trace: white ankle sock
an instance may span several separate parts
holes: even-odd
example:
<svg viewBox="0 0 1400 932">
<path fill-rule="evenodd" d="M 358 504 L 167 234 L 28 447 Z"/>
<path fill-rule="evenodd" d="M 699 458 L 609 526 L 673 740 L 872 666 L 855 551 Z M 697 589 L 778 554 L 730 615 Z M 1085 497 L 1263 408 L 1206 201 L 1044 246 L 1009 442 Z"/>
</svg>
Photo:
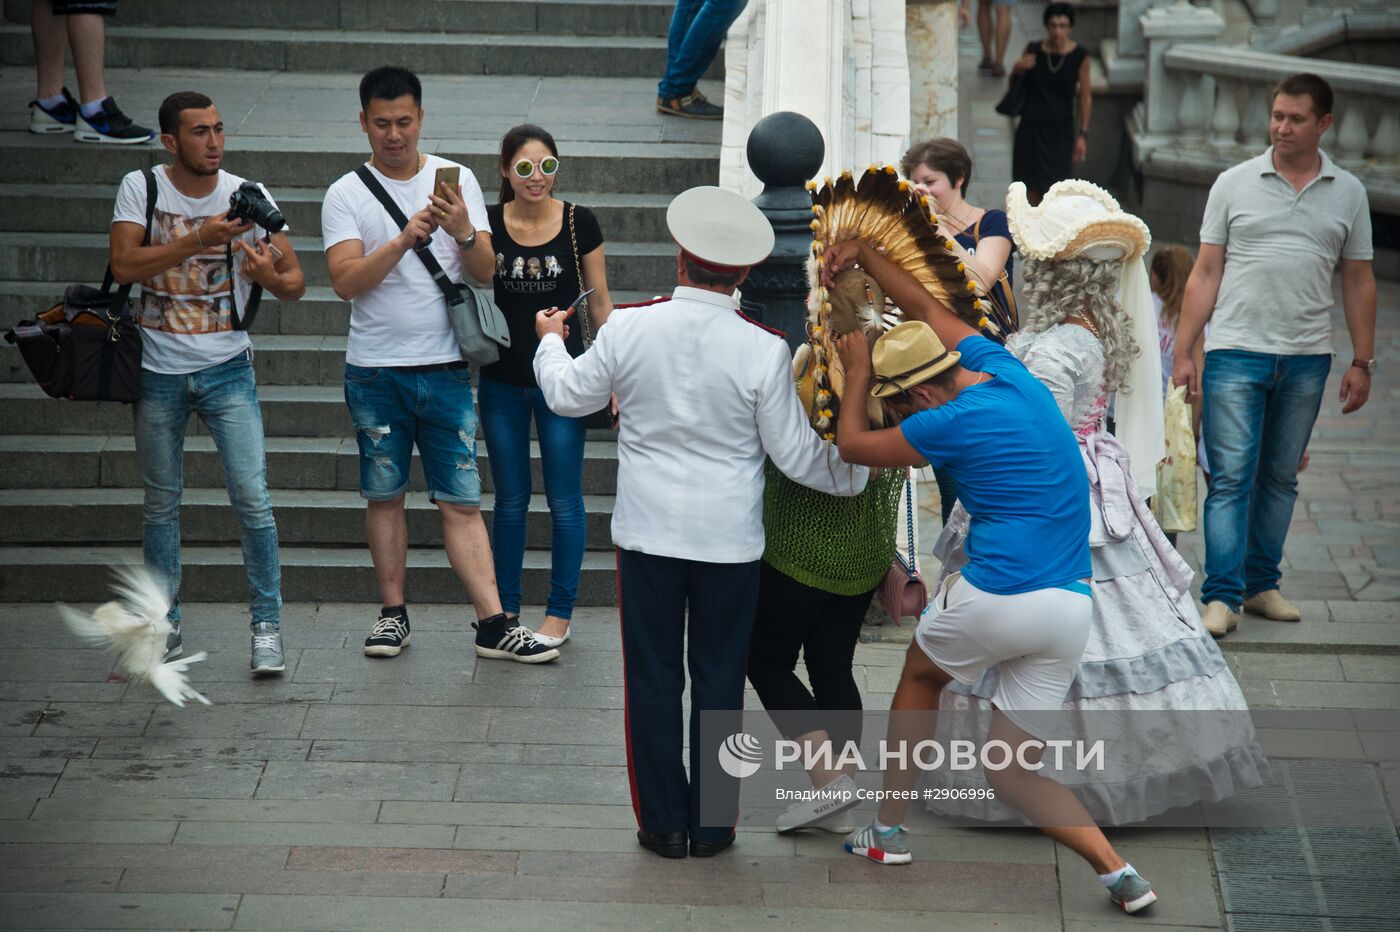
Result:
<svg viewBox="0 0 1400 932">
<path fill-rule="evenodd" d="M 1124 874 L 1130 871 L 1136 873 L 1130 864 L 1126 864 L 1123 868 L 1109 873 L 1097 875 L 1104 886 L 1110 888 L 1119 881 Z"/>
<path fill-rule="evenodd" d="M 88 102 L 81 104 L 80 109 L 82 115 L 85 119 L 95 116 L 101 112 L 103 108 L 102 105 L 105 98 L 92 102 Z"/>
<path fill-rule="evenodd" d="M 873 822 L 873 824 L 877 832 L 881 834 L 888 834 L 900 826 L 890 826 L 883 823 L 876 818 Z"/>
<path fill-rule="evenodd" d="M 65 98 L 62 92 L 46 98 L 39 98 L 37 101 L 40 105 L 48 109 L 53 109 L 64 103 Z"/>
</svg>

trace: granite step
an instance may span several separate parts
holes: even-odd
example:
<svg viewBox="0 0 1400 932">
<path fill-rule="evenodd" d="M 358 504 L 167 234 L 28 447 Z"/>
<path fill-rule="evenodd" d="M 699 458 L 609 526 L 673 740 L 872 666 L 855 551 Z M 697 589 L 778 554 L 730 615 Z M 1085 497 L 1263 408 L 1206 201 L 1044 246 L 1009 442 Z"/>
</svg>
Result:
<svg viewBox="0 0 1400 932">
<path fill-rule="evenodd" d="M 594 77 L 642 77 L 659 79 L 666 67 L 667 43 L 664 35 L 633 36 L 629 35 L 588 36 L 531 32 L 500 32 L 501 26 L 491 25 L 492 32 L 404 32 L 190 26 L 111 26 L 106 33 L 106 66 L 113 68 L 209 68 L 271 72 L 361 72 L 369 62 L 393 62 L 418 74 L 485 75 L 536 75 L 541 61 L 548 61 L 551 75 Z M 35 58 L 28 25 L 0 25 L 0 63 L 32 66 Z M 707 77 L 722 78 L 722 68 L 718 61 L 710 67 Z"/>
<path fill-rule="evenodd" d="M 141 544 L 143 491 L 139 486 L 127 488 L 0 489 L 0 545 Z M 365 500 L 355 491 L 272 490 L 271 498 L 282 545 L 357 546 L 364 544 Z M 238 544 L 241 538 L 237 518 L 224 487 L 198 488 L 186 482 L 180 512 L 181 540 L 186 544 Z M 441 522 L 437 508 L 422 494 L 408 496 L 406 506 L 409 547 L 441 547 Z M 611 495 L 584 496 L 590 549 L 611 549 L 610 524 L 614 500 Z M 545 495 L 532 495 L 526 518 L 526 547 L 549 550 L 553 525 Z M 489 531 L 494 518 L 495 495 L 482 496 L 481 510 Z"/>
<path fill-rule="evenodd" d="M 8 489 L 78 488 L 83 489 L 133 489 L 142 486 L 131 435 L 30 435 L 0 435 L 0 472 Z M 275 490 L 359 491 L 358 445 L 352 437 L 270 437 L 265 440 L 269 487 Z M 183 478 L 187 487 L 223 488 L 224 471 L 212 438 L 207 435 L 187 436 L 184 447 Z M 612 495 L 615 489 L 618 463 L 616 442 L 597 440 L 585 443 L 582 483 L 585 495 Z M 489 448 L 483 441 L 478 443 L 478 464 L 484 492 L 494 491 Z M 530 443 L 532 488 L 544 489 L 541 458 L 537 442 Z M 414 493 L 427 490 L 418 456 L 415 452 L 409 489 Z"/>
<path fill-rule="evenodd" d="M 53 183 L 0 184 L 0 212 L 6 232 L 61 233 L 107 232 L 111 225 L 117 181 L 105 186 Z M 594 211 L 607 242 L 662 242 L 670 240 L 664 221 L 671 194 L 590 193 L 564 193 L 560 195 Z M 320 187 L 279 187 L 270 189 L 293 233 L 313 235 L 321 229 L 321 209 L 326 191 Z M 493 183 L 483 192 L 488 203 L 494 203 L 499 195 Z M 495 177 L 477 179 L 484 185 Z M 53 210 L 55 203 L 62 203 L 63 210 Z"/>
<path fill-rule="evenodd" d="M 33 602 L 102 602 L 110 599 L 110 567 L 141 562 L 141 547 L 66 546 L 0 546 L 0 601 Z M 379 595 L 369 552 L 362 546 L 338 548 L 304 546 L 281 548 L 282 595 L 285 602 L 360 602 L 377 606 Z M 248 585 L 239 547 L 183 546 L 181 600 L 189 602 L 246 602 Z M 463 587 L 440 548 L 409 548 L 407 560 L 407 588 L 411 602 L 468 604 Z M 612 553 L 593 551 L 584 554 L 577 605 L 600 606 L 616 604 L 616 558 Z M 526 550 L 521 593 L 526 604 L 545 604 L 549 591 L 549 552 Z"/>
<path fill-rule="evenodd" d="M 600 35 L 665 36 L 675 3 L 664 0 L 421 0 L 408 3 L 367 2 L 358 0 L 246 0 L 236 5 L 190 3 L 186 0 L 143 0 L 122 5 L 119 21 L 122 26 L 211 27 L 254 29 L 284 29 L 292 23 L 300 29 L 520 33 L 547 35 Z M 30 23 L 31 0 L 3 0 L 4 19 L 12 23 Z"/>
<path fill-rule="evenodd" d="M 338 298 L 328 286 L 308 288 L 306 294 L 297 302 L 283 303 L 266 294 L 251 331 L 254 335 L 323 336 L 344 337 L 349 328 L 349 305 Z M 66 282 L 50 281 L 0 281 L 0 330 L 19 320 L 32 317 L 61 298 Z M 658 290 L 637 290 L 613 289 L 612 294 L 616 303 L 646 302 L 658 296 Z M 674 284 L 672 275 L 671 285 L 664 281 L 658 284 L 658 289 L 669 295 Z M 0 343 L 0 353 L 9 344 Z M 95 278 L 90 284 L 97 285 L 101 281 Z M 262 347 L 262 339 L 257 339 L 256 346 Z"/>
<path fill-rule="evenodd" d="M 0 407 L 7 413 L 3 431 L 4 435 L 130 435 L 132 412 L 130 406 L 114 402 L 77 402 L 49 398 L 35 385 L 23 383 L 0 383 Z M 351 437 L 353 432 L 341 385 L 297 386 L 269 385 L 258 388 L 266 437 Z M 614 442 L 615 434 L 608 430 L 588 430 L 586 439 L 602 442 Z M 187 436 L 208 434 L 197 418 L 191 417 Z"/>
<path fill-rule="evenodd" d="M 557 136 L 567 167 L 561 178 L 560 196 L 575 192 L 598 194 L 653 194 L 671 197 L 688 187 L 715 183 L 718 175 L 718 148 L 714 143 L 667 142 L 662 139 L 568 142 Z M 274 193 L 285 187 L 324 189 L 367 159 L 369 150 L 355 122 L 356 101 L 347 87 L 348 111 L 332 128 L 322 123 L 323 135 L 309 136 L 229 134 L 223 167 L 229 171 L 267 185 Z M 138 146 L 104 147 L 76 144 L 70 136 L 42 136 L 21 132 L 0 134 L 0 181 L 9 184 L 91 184 L 100 197 L 114 198 L 117 184 L 127 172 L 168 162 L 168 153 L 153 142 Z M 469 168 L 486 190 L 496 188 L 500 135 L 520 119 L 514 112 L 460 127 L 460 135 L 440 136 L 443 124 L 427 122 L 419 150 L 455 160 Z M 63 209 L 56 198 L 42 208 L 51 212 Z M 652 135 L 649 129 L 639 128 L 637 132 Z"/>
<path fill-rule="evenodd" d="M 109 239 L 106 233 L 34 233 L 0 232 L 0 279 L 45 280 L 64 283 L 82 281 L 100 282 L 107 266 Z M 674 281 L 676 247 L 672 244 L 655 243 L 611 242 L 606 247 L 609 286 L 622 290 L 643 290 Z M 330 285 L 321 237 L 292 235 L 291 239 L 308 285 L 313 287 Z"/>
</svg>

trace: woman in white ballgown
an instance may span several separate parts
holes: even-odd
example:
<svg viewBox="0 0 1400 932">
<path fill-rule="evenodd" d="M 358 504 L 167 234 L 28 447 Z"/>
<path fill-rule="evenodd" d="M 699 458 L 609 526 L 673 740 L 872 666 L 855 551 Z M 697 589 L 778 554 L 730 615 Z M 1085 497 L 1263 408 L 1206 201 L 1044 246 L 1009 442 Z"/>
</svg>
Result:
<svg viewBox="0 0 1400 932">
<path fill-rule="evenodd" d="M 1038 208 L 1027 205 L 1024 186 L 1013 184 L 1007 199 L 1011 230 L 1026 264 L 1023 328 L 1007 345 L 1050 390 L 1079 441 L 1091 489 L 1094 621 L 1076 679 L 1062 709 L 1065 734 L 1101 734 L 1115 713 L 1105 772 L 1077 772 L 1072 765 L 1049 775 L 1073 789 L 1099 824 L 1132 824 L 1181 805 L 1217 801 L 1266 781 L 1269 767 L 1258 745 L 1241 689 L 1199 616 L 1191 590 L 1192 571 L 1168 541 L 1147 506 L 1162 448 L 1162 410 L 1155 324 L 1142 258 L 1149 241 L 1146 227 L 1099 188 L 1081 180 L 1054 184 Z M 941 700 L 940 741 L 977 733 L 987 720 L 998 674 L 994 667 L 974 686 L 949 685 Z M 937 592 L 962 563 L 967 516 L 957 508 L 934 550 L 945 561 Z M 934 811 L 989 820 L 1013 819 L 1016 814 L 992 800 L 933 800 Z M 939 770 L 929 776 L 932 787 L 974 789 L 987 786 L 982 771 Z M 1108 433 L 1104 415 L 1116 391 L 1118 436 Z"/>
</svg>

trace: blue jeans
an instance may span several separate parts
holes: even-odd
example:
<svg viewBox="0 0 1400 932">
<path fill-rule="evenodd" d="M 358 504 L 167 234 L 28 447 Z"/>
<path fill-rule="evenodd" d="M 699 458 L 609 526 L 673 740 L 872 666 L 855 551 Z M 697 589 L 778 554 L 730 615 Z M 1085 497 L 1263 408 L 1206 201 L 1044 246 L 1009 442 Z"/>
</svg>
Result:
<svg viewBox="0 0 1400 932">
<path fill-rule="evenodd" d="M 144 488 L 143 549 L 145 563 L 165 577 L 172 602 L 170 620 L 177 625 L 180 619 L 181 538 L 179 510 L 183 488 L 182 458 L 186 429 L 191 413 L 196 413 L 213 438 L 223 466 L 230 501 L 240 522 L 242 550 L 249 589 L 251 624 L 279 624 L 281 604 L 279 542 L 267 486 L 264 433 L 251 359 L 244 354 L 228 361 L 187 375 L 172 375 L 141 371 L 141 398 L 134 409 L 135 446 Z"/>
<path fill-rule="evenodd" d="M 345 365 L 345 396 L 355 428 L 359 454 L 361 496 L 369 501 L 388 502 L 402 497 L 409 484 L 413 449 L 417 444 L 431 503 L 441 501 L 473 508 L 480 506 L 480 482 L 476 459 L 477 420 L 471 393 L 471 371 L 464 365 L 458 368 L 416 372 L 406 368 Z"/>
<path fill-rule="evenodd" d="M 1238 612 L 1244 598 L 1278 587 L 1281 574 L 1279 566 L 1297 494 L 1297 472 L 1320 407 L 1331 362 L 1330 354 L 1293 356 L 1267 354 L 1238 350 L 1218 350 L 1207 353 L 1202 383 L 1204 404 L 1203 436 L 1212 474 L 1203 511 L 1206 549 L 1202 602 L 1220 601 Z"/>
<path fill-rule="evenodd" d="M 496 382 L 482 376 L 478 390 L 482 430 L 487 446 L 496 496 L 492 528 L 492 548 L 498 591 L 503 611 L 514 614 L 520 611 L 522 570 L 526 540 L 526 520 L 533 486 L 530 458 L 530 420 L 533 412 L 540 447 L 545 493 L 552 520 L 551 585 L 546 614 L 569 620 L 575 603 L 586 542 L 586 517 L 582 489 L 585 430 L 582 419 L 557 415 L 549 409 L 540 390 Z"/>
<path fill-rule="evenodd" d="M 715 58 L 729 28 L 745 6 L 747 0 L 677 0 L 668 35 L 668 53 L 665 73 L 658 86 L 658 97 L 665 99 L 676 98 L 690 93 Z"/>
</svg>

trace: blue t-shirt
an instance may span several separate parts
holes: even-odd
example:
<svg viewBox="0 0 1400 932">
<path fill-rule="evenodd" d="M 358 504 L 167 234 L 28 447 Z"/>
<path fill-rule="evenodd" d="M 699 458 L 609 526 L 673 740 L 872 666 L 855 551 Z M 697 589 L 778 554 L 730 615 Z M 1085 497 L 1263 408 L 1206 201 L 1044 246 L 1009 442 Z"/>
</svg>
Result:
<svg viewBox="0 0 1400 932">
<path fill-rule="evenodd" d="M 981 590 L 999 594 L 1014 594 L 1065 585 L 1091 576 L 1089 482 L 1078 444 L 1049 390 L 1009 351 L 983 336 L 966 336 L 957 346 L 963 367 L 990 374 L 985 382 L 963 389 L 953 401 L 912 415 L 901 424 L 905 439 L 935 467 L 951 473 L 970 521 L 963 578 Z"/>
</svg>

